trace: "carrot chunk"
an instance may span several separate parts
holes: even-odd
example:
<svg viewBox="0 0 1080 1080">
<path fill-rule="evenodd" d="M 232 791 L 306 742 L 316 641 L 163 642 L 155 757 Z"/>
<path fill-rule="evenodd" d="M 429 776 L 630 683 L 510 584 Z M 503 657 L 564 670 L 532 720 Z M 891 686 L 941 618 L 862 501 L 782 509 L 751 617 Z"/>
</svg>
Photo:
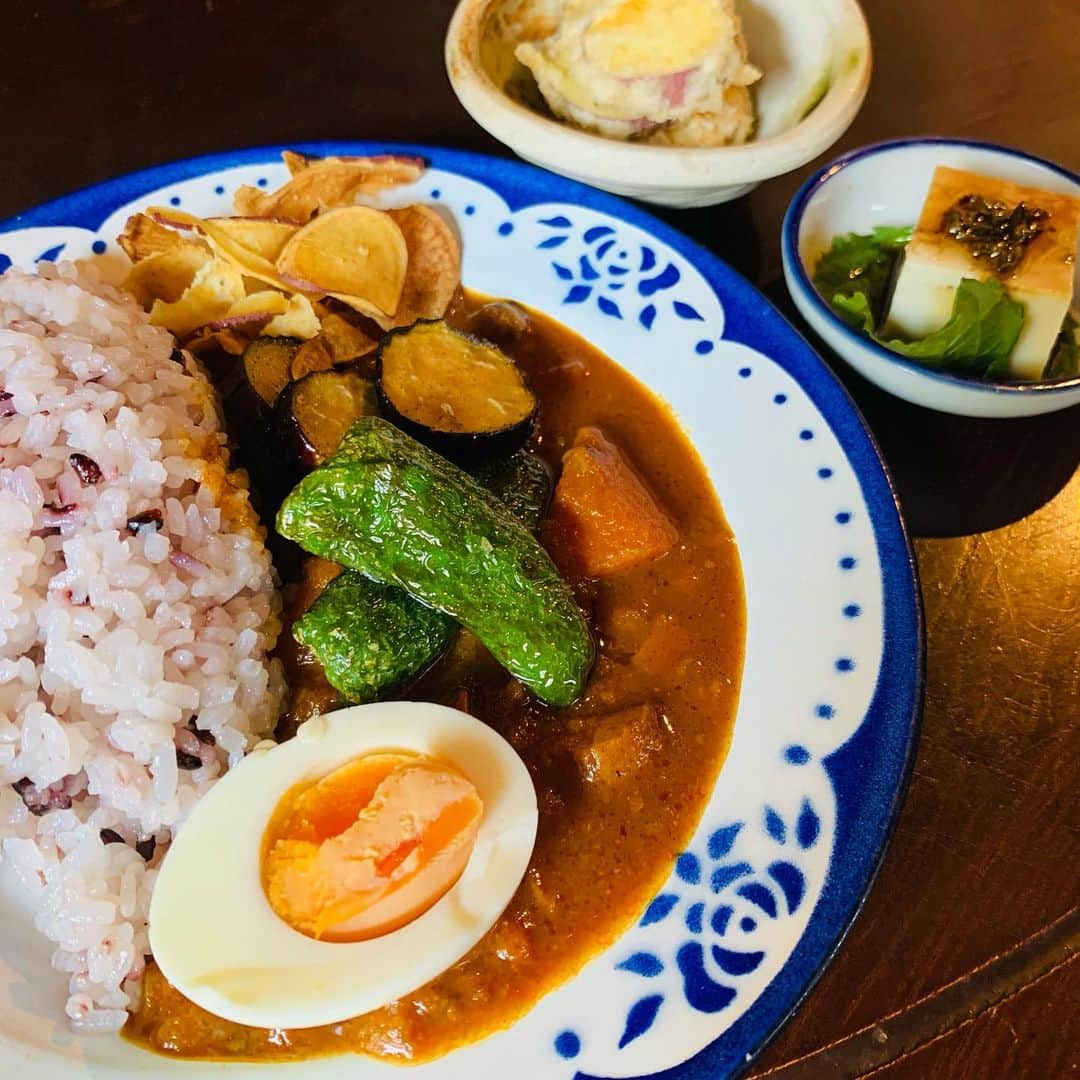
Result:
<svg viewBox="0 0 1080 1080">
<path fill-rule="evenodd" d="M 615 445 L 596 427 L 584 427 L 578 432 L 573 445 L 563 456 L 561 475 L 557 485 L 543 537 L 559 569 L 572 578 L 597 578 L 613 575 L 661 557 L 675 545 L 679 535 L 673 523 Z"/>
</svg>

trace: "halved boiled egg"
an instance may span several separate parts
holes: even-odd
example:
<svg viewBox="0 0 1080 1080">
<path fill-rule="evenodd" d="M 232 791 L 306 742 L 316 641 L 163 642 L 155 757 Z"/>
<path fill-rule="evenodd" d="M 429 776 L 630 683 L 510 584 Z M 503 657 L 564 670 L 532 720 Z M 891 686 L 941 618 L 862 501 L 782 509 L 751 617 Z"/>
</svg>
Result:
<svg viewBox="0 0 1080 1080">
<path fill-rule="evenodd" d="M 197 1005 L 228 1020 L 261 1028 L 299 1028 L 338 1022 L 378 1008 L 433 979 L 473 947 L 500 916 L 521 881 L 533 849 L 537 824 L 536 794 L 527 770 L 510 745 L 485 724 L 457 710 L 426 703 L 386 702 L 341 710 L 307 722 L 289 743 L 257 749 L 216 784 L 189 816 L 163 861 L 151 900 L 149 930 L 153 957 L 169 982 Z"/>
</svg>

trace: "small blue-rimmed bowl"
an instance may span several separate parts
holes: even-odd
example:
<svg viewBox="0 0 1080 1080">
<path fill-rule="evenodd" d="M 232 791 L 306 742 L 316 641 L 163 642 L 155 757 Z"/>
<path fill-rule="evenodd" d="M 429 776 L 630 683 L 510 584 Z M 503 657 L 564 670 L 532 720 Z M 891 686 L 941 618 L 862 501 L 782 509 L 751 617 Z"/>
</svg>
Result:
<svg viewBox="0 0 1080 1080">
<path fill-rule="evenodd" d="M 1022 383 L 971 378 L 930 369 L 894 353 L 861 334 L 840 319 L 810 281 L 814 265 L 838 234 L 869 232 L 878 225 L 909 225 L 918 219 L 936 165 L 946 165 L 1052 191 L 1080 196 L 1080 176 L 1045 160 L 996 144 L 945 138 L 913 138 L 878 143 L 842 155 L 811 177 L 797 193 L 787 211 L 782 232 L 782 256 L 786 282 L 794 303 L 816 334 L 855 370 L 882 389 L 915 404 L 948 413 L 983 418 L 1023 417 L 1060 410 L 1080 402 L 1080 378 Z M 1074 296 L 1080 298 L 1080 268 Z"/>
</svg>

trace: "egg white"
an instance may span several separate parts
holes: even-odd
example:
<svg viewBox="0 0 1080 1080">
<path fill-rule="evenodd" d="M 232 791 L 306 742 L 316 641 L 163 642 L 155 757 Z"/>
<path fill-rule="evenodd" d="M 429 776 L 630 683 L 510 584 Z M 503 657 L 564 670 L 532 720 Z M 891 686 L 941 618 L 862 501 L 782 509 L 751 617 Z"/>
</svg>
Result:
<svg viewBox="0 0 1080 1080">
<path fill-rule="evenodd" d="M 257 748 L 203 797 L 183 826 L 163 861 L 150 904 L 149 933 L 152 955 L 166 978 L 187 998 L 215 1015 L 246 1025 L 271 1028 L 301 1028 L 339 1022 L 380 1007 L 422 986 L 457 961 L 480 940 L 504 910 L 524 875 L 535 841 L 537 817 L 536 793 L 525 765 L 506 741 L 479 720 L 453 709 L 428 703 L 385 702 L 340 710 L 306 722 L 290 742 Z M 261 883 L 260 863 L 264 830 L 278 802 L 296 784 L 315 781 L 361 754 L 396 749 L 424 754 L 455 767 L 474 784 L 485 806 L 475 846 L 461 879 L 434 905 L 410 924 L 376 939 L 344 943 L 317 941 L 293 929 L 272 910 Z"/>
</svg>

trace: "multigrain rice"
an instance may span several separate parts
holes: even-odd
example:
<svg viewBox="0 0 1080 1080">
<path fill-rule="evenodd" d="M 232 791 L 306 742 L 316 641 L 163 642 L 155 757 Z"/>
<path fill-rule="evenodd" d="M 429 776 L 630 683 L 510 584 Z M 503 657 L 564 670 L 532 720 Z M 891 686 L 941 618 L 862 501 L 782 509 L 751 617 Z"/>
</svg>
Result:
<svg viewBox="0 0 1080 1080">
<path fill-rule="evenodd" d="M 230 473 L 212 388 L 194 362 L 126 296 L 72 266 L 40 264 L 37 275 L 10 270 L 0 277 L 0 858 L 32 897 L 38 929 L 56 944 L 52 965 L 69 979 L 68 1016 L 80 1030 L 117 1030 L 136 1003 L 148 948 L 146 917 L 157 866 L 176 827 L 218 776 L 273 726 L 282 692 L 280 670 L 268 657 L 280 627 L 271 563 L 241 479 Z"/>
</svg>

